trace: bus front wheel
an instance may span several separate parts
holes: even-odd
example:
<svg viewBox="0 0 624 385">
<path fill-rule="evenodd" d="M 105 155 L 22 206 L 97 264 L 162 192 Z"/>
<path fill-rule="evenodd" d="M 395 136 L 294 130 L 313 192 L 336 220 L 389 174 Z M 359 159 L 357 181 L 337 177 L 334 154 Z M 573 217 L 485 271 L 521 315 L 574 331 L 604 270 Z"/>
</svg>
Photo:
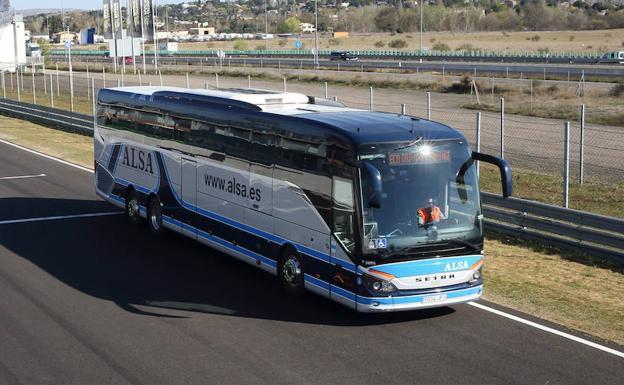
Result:
<svg viewBox="0 0 624 385">
<path fill-rule="evenodd" d="M 139 207 L 138 197 L 136 192 L 134 188 L 130 188 L 126 193 L 125 206 L 125 211 L 126 215 L 132 224 L 136 224 L 140 222 L 141 219 L 139 211 Z"/>
<path fill-rule="evenodd" d="M 149 202 L 148 206 L 147 215 L 147 220 L 148 226 L 151 232 L 159 236 L 160 236 L 164 233 L 164 229 L 162 221 L 162 207 L 158 197 L 154 196 Z"/>
<path fill-rule="evenodd" d="M 295 296 L 301 296 L 304 292 L 304 275 L 300 256 L 293 248 L 286 248 L 284 251 L 280 260 L 278 272 L 281 285 L 288 294 Z"/>
</svg>

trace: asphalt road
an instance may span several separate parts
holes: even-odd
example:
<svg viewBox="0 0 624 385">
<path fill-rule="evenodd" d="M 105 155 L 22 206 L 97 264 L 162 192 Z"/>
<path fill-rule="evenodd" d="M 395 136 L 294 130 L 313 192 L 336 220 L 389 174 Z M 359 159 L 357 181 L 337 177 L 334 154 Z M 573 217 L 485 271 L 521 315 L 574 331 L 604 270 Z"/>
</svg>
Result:
<svg viewBox="0 0 624 385">
<path fill-rule="evenodd" d="M 467 305 L 415 312 L 377 315 L 358 314 L 311 294 L 301 301 L 285 297 L 273 277 L 190 240 L 171 234 L 160 240 L 151 236 L 145 226 L 133 227 L 120 215 L 9 223 L 5 221 L 50 216 L 115 212 L 115 208 L 94 196 L 91 174 L 0 143 L 0 384 L 335 384 L 453 384 L 621 384 L 624 377 L 624 359 Z M 15 179 L 9 177 L 45 174 L 45 176 Z"/>
<path fill-rule="evenodd" d="M 323 69 L 336 70 L 379 70 L 390 69 L 408 71 L 434 71 L 449 74 L 458 74 L 469 73 L 476 77 L 491 76 L 504 77 L 510 75 L 514 77 L 525 76 L 552 78 L 552 77 L 577 79 L 584 74 L 585 77 L 597 77 L 615 80 L 621 79 L 624 75 L 624 65 L 603 65 L 569 64 L 562 63 L 552 64 L 515 63 L 455 62 L 444 61 L 419 63 L 414 61 L 382 60 L 334 61 L 322 59 L 318 62 Z M 226 58 L 222 61 L 222 66 L 242 66 L 305 69 L 312 69 L 316 67 L 312 58 L 293 59 L 289 58 L 260 58 L 251 56 Z M 198 66 L 213 66 L 220 61 L 214 57 L 168 57 L 159 57 L 159 65 Z M 100 57 L 86 57 L 77 55 L 71 57 L 74 62 L 82 62 L 111 63 L 111 59 Z M 65 57 L 52 57 L 53 61 L 65 62 Z M 153 64 L 153 58 L 146 57 L 148 66 Z M 142 67 L 142 59 L 137 57 L 137 67 Z"/>
</svg>

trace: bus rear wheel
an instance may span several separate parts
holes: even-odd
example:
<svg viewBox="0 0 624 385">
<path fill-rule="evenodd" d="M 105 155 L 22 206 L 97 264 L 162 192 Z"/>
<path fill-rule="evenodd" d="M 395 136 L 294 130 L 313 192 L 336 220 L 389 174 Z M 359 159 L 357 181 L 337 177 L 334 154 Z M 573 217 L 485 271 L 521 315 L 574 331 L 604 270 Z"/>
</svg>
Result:
<svg viewBox="0 0 624 385">
<path fill-rule="evenodd" d="M 294 250 L 288 247 L 283 253 L 282 257 L 278 266 L 278 274 L 281 285 L 288 294 L 298 297 L 302 295 L 305 291 L 304 284 L 304 274 L 300 255 Z"/>
<path fill-rule="evenodd" d="M 147 215 L 147 220 L 148 226 L 151 232 L 159 236 L 161 236 L 164 232 L 164 228 L 162 220 L 162 207 L 158 197 L 154 196 L 149 202 L 148 206 Z"/>
<path fill-rule="evenodd" d="M 141 219 L 139 211 L 139 207 L 138 197 L 136 192 L 132 187 L 126 192 L 125 207 L 125 211 L 126 215 L 131 223 L 135 224 L 139 223 Z"/>
</svg>

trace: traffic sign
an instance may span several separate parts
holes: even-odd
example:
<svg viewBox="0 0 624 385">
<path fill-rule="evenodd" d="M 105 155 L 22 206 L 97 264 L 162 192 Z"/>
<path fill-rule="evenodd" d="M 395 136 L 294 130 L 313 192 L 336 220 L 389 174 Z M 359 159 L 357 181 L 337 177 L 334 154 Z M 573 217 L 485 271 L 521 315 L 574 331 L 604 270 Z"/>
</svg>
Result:
<svg viewBox="0 0 624 385">
<path fill-rule="evenodd" d="M 300 49 L 302 46 L 302 42 L 300 40 L 296 40 L 295 43 L 295 47 L 296 49 Z"/>
</svg>

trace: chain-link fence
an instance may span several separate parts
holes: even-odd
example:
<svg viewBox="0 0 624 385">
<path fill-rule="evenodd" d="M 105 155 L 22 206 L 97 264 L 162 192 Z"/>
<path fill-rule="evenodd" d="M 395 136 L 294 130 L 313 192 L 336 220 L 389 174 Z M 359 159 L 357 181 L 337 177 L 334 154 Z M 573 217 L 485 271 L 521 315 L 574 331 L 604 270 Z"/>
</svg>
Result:
<svg viewBox="0 0 624 385">
<path fill-rule="evenodd" d="M 47 70 L 33 72 L 31 67 L 23 71 L 2 73 L 2 96 L 14 99 L 88 114 L 92 113 L 94 93 L 102 87 L 153 85 L 199 88 L 230 87 L 245 88 L 249 87 L 302 93 L 319 97 L 333 98 L 352 108 L 367 109 L 395 113 L 403 113 L 439 122 L 460 130 L 476 150 L 477 137 L 481 138 L 479 151 L 503 157 L 509 161 L 514 169 L 561 178 L 565 169 L 564 156 L 565 142 L 564 133 L 565 121 L 561 120 L 506 114 L 505 108 L 498 97 L 495 103 L 501 111 L 477 110 L 451 106 L 443 99 L 451 96 L 421 92 L 419 97 L 402 98 L 401 91 L 385 88 L 363 88 L 331 86 L 317 82 L 278 81 L 264 78 L 254 78 L 253 74 L 236 77 L 220 77 L 217 72 L 202 76 L 153 74 L 149 75 L 112 74 L 104 71 L 74 72 L 71 77 L 66 71 Z M 579 105 L 579 119 L 569 124 L 569 184 L 585 181 L 624 183 L 624 129 L 594 124 L 586 124 Z"/>
</svg>

